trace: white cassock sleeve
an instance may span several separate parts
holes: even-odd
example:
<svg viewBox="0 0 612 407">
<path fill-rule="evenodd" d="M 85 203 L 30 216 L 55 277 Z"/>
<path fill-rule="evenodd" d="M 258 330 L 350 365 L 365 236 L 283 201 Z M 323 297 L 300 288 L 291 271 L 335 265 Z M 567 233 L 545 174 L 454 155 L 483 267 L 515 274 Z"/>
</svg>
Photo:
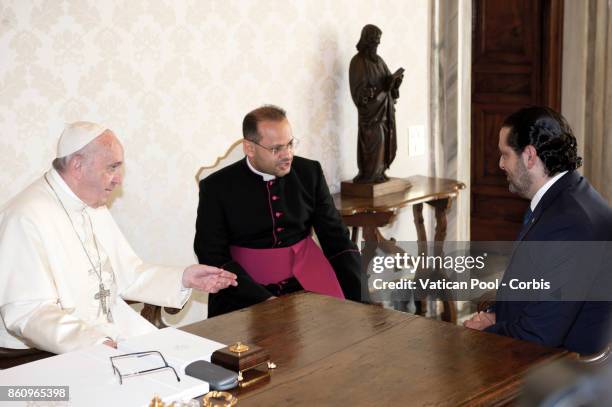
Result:
<svg viewBox="0 0 612 407">
<path fill-rule="evenodd" d="M 10 332 L 24 339 L 29 346 L 54 353 L 63 353 L 75 350 L 83 347 L 102 343 L 109 338 L 116 340 L 118 336 L 117 329 L 110 324 L 91 325 L 63 310 L 55 303 L 28 302 L 19 304 L 15 303 L 8 304 L 0 308 L 0 312 L 6 327 Z"/>
<path fill-rule="evenodd" d="M 104 248 L 107 252 L 118 280 L 119 294 L 123 299 L 176 308 L 182 308 L 189 298 L 192 289 L 185 289 L 182 285 L 182 275 L 185 269 L 173 267 L 157 265 L 143 262 L 135 253 L 106 207 L 97 212 L 94 220 L 96 233 L 104 244 Z"/>
</svg>

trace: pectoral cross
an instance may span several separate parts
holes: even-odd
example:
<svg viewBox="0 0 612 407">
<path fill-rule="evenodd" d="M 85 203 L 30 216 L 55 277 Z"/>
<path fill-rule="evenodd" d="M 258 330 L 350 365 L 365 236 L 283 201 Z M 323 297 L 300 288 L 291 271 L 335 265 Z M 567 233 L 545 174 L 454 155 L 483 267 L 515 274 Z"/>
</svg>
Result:
<svg viewBox="0 0 612 407">
<path fill-rule="evenodd" d="M 112 322 L 112 318 L 108 308 L 107 299 L 107 297 L 110 297 L 110 289 L 105 289 L 104 285 L 100 281 L 99 286 L 99 291 L 95 294 L 94 298 L 100 301 L 100 303 L 103 313 L 106 315 L 109 322 Z"/>
</svg>

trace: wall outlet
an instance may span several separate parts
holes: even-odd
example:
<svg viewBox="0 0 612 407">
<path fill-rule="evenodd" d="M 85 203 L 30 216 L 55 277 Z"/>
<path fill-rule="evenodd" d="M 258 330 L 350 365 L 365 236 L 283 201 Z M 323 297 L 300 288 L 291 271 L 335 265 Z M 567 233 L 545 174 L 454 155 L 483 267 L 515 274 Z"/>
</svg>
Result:
<svg viewBox="0 0 612 407">
<path fill-rule="evenodd" d="M 409 127 L 408 148 L 409 148 L 408 155 L 412 157 L 415 156 L 420 156 L 425 154 L 426 147 L 425 126 L 423 125 L 418 125 Z"/>
</svg>

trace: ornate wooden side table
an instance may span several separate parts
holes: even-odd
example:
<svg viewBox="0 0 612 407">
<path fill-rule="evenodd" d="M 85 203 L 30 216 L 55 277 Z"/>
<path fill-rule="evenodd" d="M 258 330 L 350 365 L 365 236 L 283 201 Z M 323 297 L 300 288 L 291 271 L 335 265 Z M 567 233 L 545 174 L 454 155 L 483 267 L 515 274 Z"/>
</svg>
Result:
<svg viewBox="0 0 612 407">
<path fill-rule="evenodd" d="M 352 228 L 351 238 L 355 244 L 358 240 L 360 228 L 362 229 L 364 244 L 362 251 L 364 274 L 378 247 L 386 254 L 391 255 L 404 252 L 397 246 L 394 239 L 386 239 L 380 232 L 378 228 L 393 224 L 401 208 L 411 205 L 419 244 L 426 245 L 427 239 L 423 215 L 423 204 L 426 203 L 434 208 L 436 221 L 434 241 L 441 242 L 446 238 L 447 222 L 447 212 L 450 208 L 453 200 L 458 194 L 460 190 L 465 188 L 465 184 L 456 180 L 429 177 L 418 175 L 406 178 L 412 184 L 405 191 L 381 196 L 376 198 L 344 197 L 338 193 L 333 196 L 335 204 L 347 226 Z M 456 310 L 454 302 L 446 301 L 444 304 L 443 321 L 456 322 Z M 426 313 L 426 301 L 416 301 L 417 314 L 423 315 Z"/>
</svg>

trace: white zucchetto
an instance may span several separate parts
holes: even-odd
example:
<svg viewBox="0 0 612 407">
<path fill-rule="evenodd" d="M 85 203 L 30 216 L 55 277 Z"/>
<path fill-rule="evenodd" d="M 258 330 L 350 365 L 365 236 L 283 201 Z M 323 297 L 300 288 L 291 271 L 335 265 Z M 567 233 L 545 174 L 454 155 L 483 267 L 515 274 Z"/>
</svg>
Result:
<svg viewBox="0 0 612 407">
<path fill-rule="evenodd" d="M 68 123 L 66 126 L 59 139 L 57 147 L 57 158 L 61 158 L 76 152 L 78 151 L 88 144 L 104 132 L 107 128 L 95 123 L 83 121 L 78 121 L 80 122 Z"/>
</svg>

